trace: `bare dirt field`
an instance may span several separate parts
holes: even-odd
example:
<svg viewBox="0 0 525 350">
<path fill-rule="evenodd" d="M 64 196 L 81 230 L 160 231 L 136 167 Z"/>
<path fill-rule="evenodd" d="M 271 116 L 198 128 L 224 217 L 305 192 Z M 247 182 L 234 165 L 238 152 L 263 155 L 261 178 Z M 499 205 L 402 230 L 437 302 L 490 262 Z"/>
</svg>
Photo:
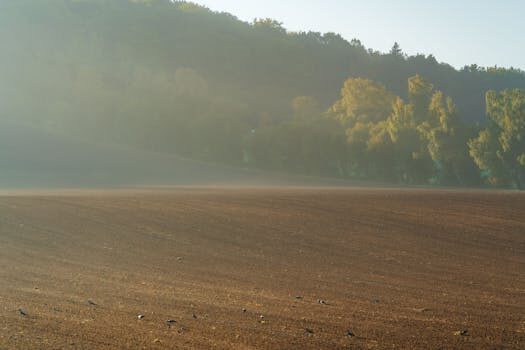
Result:
<svg viewBox="0 0 525 350">
<path fill-rule="evenodd" d="M 189 188 L 144 191 L 6 193 L 0 197 L 0 349 L 210 349 L 525 349 L 525 194 L 501 192 L 364 189 L 249 189 Z"/>
</svg>

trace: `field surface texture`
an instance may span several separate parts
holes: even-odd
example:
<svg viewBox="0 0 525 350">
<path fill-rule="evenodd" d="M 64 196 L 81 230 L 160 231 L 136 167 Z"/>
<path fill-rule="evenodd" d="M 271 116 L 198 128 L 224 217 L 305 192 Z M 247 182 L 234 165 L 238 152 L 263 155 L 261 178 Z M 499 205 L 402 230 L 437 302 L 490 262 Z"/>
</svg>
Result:
<svg viewBox="0 0 525 350">
<path fill-rule="evenodd" d="M 429 190 L 260 188 L 256 189 L 186 188 L 161 190 L 6 193 L 0 196 L 0 349 L 436 349 L 525 349 L 525 195 L 510 192 Z"/>
</svg>

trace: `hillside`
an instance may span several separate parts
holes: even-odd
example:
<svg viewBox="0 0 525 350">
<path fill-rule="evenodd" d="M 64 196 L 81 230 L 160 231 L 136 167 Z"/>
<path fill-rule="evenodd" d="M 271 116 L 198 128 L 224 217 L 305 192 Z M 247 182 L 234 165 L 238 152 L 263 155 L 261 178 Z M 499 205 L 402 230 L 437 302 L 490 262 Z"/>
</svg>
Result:
<svg viewBox="0 0 525 350">
<path fill-rule="evenodd" d="M 8 123 L 0 123 L 0 188 L 90 187 L 99 186 L 103 187 L 149 185 L 206 185 L 236 183 L 254 183 L 260 180 L 260 174 L 221 166 L 186 160 L 176 156 L 135 150 L 125 147 L 98 144 L 77 140 L 63 135 L 46 132 L 30 127 Z"/>
<path fill-rule="evenodd" d="M 212 12 L 196 5 L 159 0 L 148 1 L 62 0 L 22 0 L 14 2 L 1 2 L 0 24 L 4 48 L 1 60 L 3 73 L 11 77 L 9 87 L 3 86 L 4 90 L 15 92 L 22 99 L 36 88 L 42 93 L 32 105 L 46 102 L 45 97 L 60 97 L 59 106 L 45 106 L 49 112 L 76 107 L 81 98 L 99 98 L 109 104 L 110 97 L 129 97 L 133 86 L 147 90 L 151 94 L 176 80 L 177 69 L 194 69 L 206 83 L 205 91 L 192 91 L 195 95 L 206 93 L 218 98 L 230 113 L 236 108 L 249 114 L 264 113 L 283 118 L 293 97 L 304 95 L 316 96 L 327 107 L 336 99 L 343 81 L 350 77 L 362 77 L 381 82 L 398 95 L 406 96 L 406 79 L 418 73 L 433 82 L 437 88 L 453 98 L 466 120 L 484 120 L 484 93 L 491 89 L 525 87 L 525 73 L 513 70 L 496 69 L 486 70 L 474 66 L 458 71 L 445 63 L 438 63 L 432 55 L 405 56 L 379 53 L 364 47 L 356 40 L 350 42 L 333 33 L 289 33 L 276 22 L 268 20 L 249 24 L 240 21 L 230 14 Z M 2 111 L 15 111 L 21 107 L 13 100 L 2 107 Z M 70 91 L 79 85 L 86 91 Z M 149 101 L 155 97 L 147 94 L 142 96 Z M 169 97 L 155 96 L 160 99 Z M 77 96 L 81 92 L 87 95 Z"/>
</svg>

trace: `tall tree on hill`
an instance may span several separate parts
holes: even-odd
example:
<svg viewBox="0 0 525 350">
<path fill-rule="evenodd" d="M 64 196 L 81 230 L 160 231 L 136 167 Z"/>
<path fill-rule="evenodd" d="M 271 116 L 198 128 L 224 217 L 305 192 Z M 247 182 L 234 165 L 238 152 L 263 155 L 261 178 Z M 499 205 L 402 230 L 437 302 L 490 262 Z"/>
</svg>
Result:
<svg viewBox="0 0 525 350">
<path fill-rule="evenodd" d="M 403 57 L 403 52 L 398 42 L 395 42 L 393 45 L 393 46 L 390 51 L 390 55 L 397 57 Z"/>
</svg>

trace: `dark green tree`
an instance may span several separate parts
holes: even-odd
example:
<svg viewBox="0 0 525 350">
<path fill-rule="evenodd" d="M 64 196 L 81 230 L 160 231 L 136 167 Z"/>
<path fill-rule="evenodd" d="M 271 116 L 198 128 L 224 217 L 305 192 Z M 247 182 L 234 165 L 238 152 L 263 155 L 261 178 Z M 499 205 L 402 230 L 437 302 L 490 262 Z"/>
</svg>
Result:
<svg viewBox="0 0 525 350">
<path fill-rule="evenodd" d="M 403 57 L 403 52 L 399 44 L 400 43 L 395 42 L 392 47 L 389 53 L 390 53 L 390 55 L 397 57 Z"/>
</svg>

